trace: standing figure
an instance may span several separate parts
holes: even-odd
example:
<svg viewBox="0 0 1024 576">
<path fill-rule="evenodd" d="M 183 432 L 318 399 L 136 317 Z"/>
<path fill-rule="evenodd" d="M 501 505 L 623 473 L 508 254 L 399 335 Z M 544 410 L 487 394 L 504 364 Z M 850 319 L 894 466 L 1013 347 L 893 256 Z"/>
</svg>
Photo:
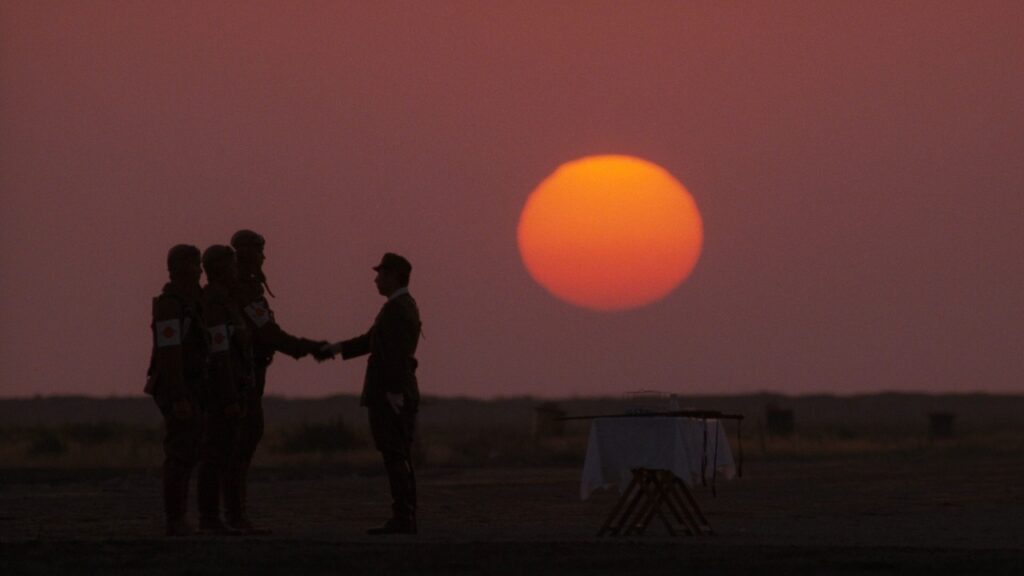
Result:
<svg viewBox="0 0 1024 576">
<path fill-rule="evenodd" d="M 220 503 L 222 493 L 228 518 L 243 518 L 241 487 L 237 485 L 238 477 L 230 473 L 239 458 L 239 445 L 246 395 L 253 393 L 254 386 L 251 338 L 242 311 L 230 294 L 238 281 L 234 249 L 223 245 L 212 245 L 203 254 L 202 263 L 208 281 L 203 290 L 203 304 L 205 324 L 209 336 L 210 348 L 207 363 L 207 406 L 198 475 L 198 495 L 201 532 L 227 533 L 236 531 L 223 523 L 220 514 Z"/>
<path fill-rule="evenodd" d="M 376 447 L 382 454 L 389 481 L 392 500 L 392 518 L 379 528 L 369 529 L 368 534 L 413 534 L 417 533 L 416 512 L 416 486 L 411 451 L 420 397 L 416 375 L 417 363 L 415 354 L 421 331 L 421 324 L 418 307 L 408 289 L 412 265 L 403 257 L 393 253 L 386 253 L 378 266 L 374 267 L 377 292 L 388 299 L 379 312 L 371 328 L 363 335 L 331 345 L 323 350 L 332 354 L 339 353 L 346 359 L 369 354 L 360 403 L 367 408 L 372 436 Z"/>
<path fill-rule="evenodd" d="M 171 248 L 166 259 L 170 280 L 153 300 L 152 319 L 153 350 L 145 391 L 153 397 L 163 416 L 165 428 L 164 449 L 165 456 L 162 471 L 163 499 L 166 518 L 166 532 L 168 536 L 184 536 L 192 533 L 192 528 L 186 521 L 186 515 L 190 478 L 199 456 L 203 419 L 203 383 L 207 351 L 200 297 L 200 251 L 194 246 L 181 244 Z"/>
<path fill-rule="evenodd" d="M 229 468 L 227 482 L 238 487 L 239 500 L 237 510 L 226 508 L 227 523 L 230 528 L 247 533 L 265 533 L 269 531 L 255 528 L 247 514 L 247 476 L 253 456 L 264 433 L 264 419 L 262 399 L 265 390 L 267 369 L 277 351 L 298 359 L 316 351 L 327 343 L 293 336 L 285 332 L 277 323 L 265 295 L 266 279 L 262 267 L 265 260 L 264 249 L 265 241 L 262 236 L 250 230 L 242 229 L 231 237 L 231 246 L 235 249 L 239 276 L 231 297 L 244 313 L 246 324 L 252 337 L 253 389 L 245 395 L 236 457 Z"/>
</svg>

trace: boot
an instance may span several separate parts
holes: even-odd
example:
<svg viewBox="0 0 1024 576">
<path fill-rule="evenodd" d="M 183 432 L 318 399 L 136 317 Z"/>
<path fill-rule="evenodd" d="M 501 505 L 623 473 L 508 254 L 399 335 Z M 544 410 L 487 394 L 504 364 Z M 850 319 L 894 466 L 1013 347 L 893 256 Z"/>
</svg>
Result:
<svg viewBox="0 0 1024 576">
<path fill-rule="evenodd" d="M 389 481 L 390 489 L 393 501 L 392 506 L 394 519 L 416 518 L 416 490 L 414 473 L 411 463 L 408 459 L 389 459 L 384 462 Z"/>
<path fill-rule="evenodd" d="M 228 528 L 244 534 L 255 535 L 271 534 L 269 529 L 255 526 L 247 516 L 247 476 L 249 465 L 245 463 L 238 463 L 230 466 L 230 473 L 226 475 L 224 486 L 224 492 L 226 519 L 226 524 Z"/>
<path fill-rule="evenodd" d="M 198 471 L 197 486 L 199 514 L 199 531 L 204 532 L 222 532 L 224 528 L 220 518 L 220 504 L 221 476 L 216 464 L 209 462 L 201 462 Z"/>
<path fill-rule="evenodd" d="M 415 517 L 408 517 L 404 518 L 393 518 L 387 521 L 382 527 L 367 529 L 367 535 L 380 535 L 403 534 L 415 535 L 417 532 L 417 527 Z"/>
<path fill-rule="evenodd" d="M 391 494 L 393 499 L 393 517 L 381 527 L 371 529 L 366 532 L 371 535 L 406 534 L 417 534 L 416 511 L 416 492 L 414 471 L 408 458 L 385 458 L 385 468 L 388 476 Z"/>
<path fill-rule="evenodd" d="M 243 532 L 228 525 L 223 522 L 220 517 L 207 517 L 200 520 L 199 533 L 214 535 L 238 535 L 243 533 Z"/>
<path fill-rule="evenodd" d="M 164 462 L 163 473 L 163 494 L 166 522 L 166 535 L 172 537 L 187 536 L 192 534 L 193 530 L 186 520 L 189 482 L 191 474 L 191 466 L 186 465 L 172 460 L 168 460 Z"/>
</svg>

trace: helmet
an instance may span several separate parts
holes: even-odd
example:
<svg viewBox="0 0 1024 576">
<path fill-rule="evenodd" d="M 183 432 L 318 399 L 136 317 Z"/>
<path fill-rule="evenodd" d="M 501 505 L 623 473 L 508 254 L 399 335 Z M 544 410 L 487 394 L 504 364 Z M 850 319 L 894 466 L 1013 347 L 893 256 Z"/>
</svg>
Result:
<svg viewBox="0 0 1024 576">
<path fill-rule="evenodd" d="M 198 248 L 192 245 L 184 244 L 179 244 L 172 247 L 167 254 L 167 265 L 168 271 L 172 273 L 182 270 L 184 267 L 194 263 L 198 263 L 200 259 L 200 253 Z"/>
<path fill-rule="evenodd" d="M 249 229 L 242 229 L 233 234 L 230 242 L 232 247 L 237 250 L 243 247 L 263 247 L 265 243 L 263 236 Z"/>
<path fill-rule="evenodd" d="M 231 247 L 223 245 L 212 245 L 204 251 L 202 258 L 202 264 L 208 278 L 220 276 L 230 267 L 234 260 L 235 252 Z"/>
</svg>

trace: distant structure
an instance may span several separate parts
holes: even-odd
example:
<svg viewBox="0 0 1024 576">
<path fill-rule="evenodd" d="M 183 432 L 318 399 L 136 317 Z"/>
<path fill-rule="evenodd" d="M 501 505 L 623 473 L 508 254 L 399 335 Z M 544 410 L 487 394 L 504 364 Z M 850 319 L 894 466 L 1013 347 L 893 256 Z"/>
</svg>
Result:
<svg viewBox="0 0 1024 576">
<path fill-rule="evenodd" d="M 789 409 L 783 409 L 774 404 L 769 404 L 766 406 L 765 419 L 768 436 L 773 437 L 787 437 L 792 435 L 795 429 L 795 420 L 793 410 Z"/>
<path fill-rule="evenodd" d="M 932 440 L 951 438 L 954 434 L 954 426 L 955 414 L 948 412 L 933 412 L 928 414 L 929 420 L 929 439 Z"/>
<path fill-rule="evenodd" d="M 534 432 L 535 438 L 561 437 L 564 433 L 565 427 L 565 422 L 560 419 L 566 416 L 566 411 L 553 402 L 545 402 L 535 407 Z"/>
<path fill-rule="evenodd" d="M 625 412 L 637 414 L 651 412 L 661 412 L 679 409 L 678 399 L 675 395 L 658 390 L 643 389 L 629 392 L 625 394 L 628 405 Z"/>
</svg>

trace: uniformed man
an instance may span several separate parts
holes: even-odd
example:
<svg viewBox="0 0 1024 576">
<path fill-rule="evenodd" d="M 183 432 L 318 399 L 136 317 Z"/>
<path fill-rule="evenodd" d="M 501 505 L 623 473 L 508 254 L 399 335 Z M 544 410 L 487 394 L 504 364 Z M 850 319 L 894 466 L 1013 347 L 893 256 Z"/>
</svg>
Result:
<svg viewBox="0 0 1024 576">
<path fill-rule="evenodd" d="M 369 529 L 368 534 L 413 534 L 417 533 L 415 476 L 411 456 L 411 449 L 420 398 L 416 375 L 417 363 L 415 354 L 421 331 L 421 323 L 417 305 L 408 289 L 412 266 L 406 258 L 393 253 L 386 253 L 378 266 L 374 267 L 377 292 L 388 299 L 378 314 L 371 328 L 363 335 L 328 346 L 325 351 L 332 354 L 340 353 L 343 360 L 369 354 L 360 403 L 367 408 L 372 436 L 376 447 L 382 454 L 393 500 L 392 518 L 381 527 Z"/>
<path fill-rule="evenodd" d="M 152 316 L 153 353 L 145 391 L 153 396 L 163 416 L 165 427 L 163 475 L 163 498 L 166 517 L 166 532 L 168 536 L 184 536 L 193 532 L 186 520 L 188 494 L 191 472 L 198 459 L 203 423 L 202 393 L 207 347 L 204 333 L 199 281 L 201 274 L 199 250 L 194 246 L 181 244 L 171 248 L 166 259 L 170 280 L 163 288 L 161 294 L 153 299 Z"/>
<path fill-rule="evenodd" d="M 220 514 L 220 499 L 222 493 L 229 518 L 242 517 L 240 487 L 236 484 L 237 478 L 230 473 L 239 456 L 239 440 L 244 411 L 244 396 L 254 388 L 251 338 L 241 310 L 230 294 L 237 281 L 237 270 L 234 251 L 230 246 L 212 245 L 203 252 L 202 263 L 208 282 L 203 291 L 203 305 L 205 322 L 210 344 L 207 381 L 208 387 L 205 426 L 198 475 L 198 494 L 201 532 L 228 533 L 234 531 L 222 521 Z"/>
<path fill-rule="evenodd" d="M 326 343 L 293 336 L 284 331 L 277 323 L 265 295 L 270 292 L 262 267 L 265 260 L 264 247 L 265 241 L 262 236 L 250 230 L 242 229 L 231 237 L 231 245 L 236 252 L 236 260 L 238 267 L 238 282 L 232 294 L 233 299 L 243 311 L 247 326 L 252 336 L 253 374 L 253 390 L 244 396 L 244 416 L 241 421 L 238 454 L 227 481 L 235 483 L 239 492 L 239 506 L 237 510 L 226 509 L 227 523 L 230 528 L 248 533 L 258 533 L 267 531 L 255 528 L 248 517 L 246 509 L 247 493 L 247 475 L 252 458 L 264 432 L 264 418 L 262 406 L 262 397 L 265 389 L 267 369 L 277 351 L 298 359 L 315 352 Z"/>
</svg>

